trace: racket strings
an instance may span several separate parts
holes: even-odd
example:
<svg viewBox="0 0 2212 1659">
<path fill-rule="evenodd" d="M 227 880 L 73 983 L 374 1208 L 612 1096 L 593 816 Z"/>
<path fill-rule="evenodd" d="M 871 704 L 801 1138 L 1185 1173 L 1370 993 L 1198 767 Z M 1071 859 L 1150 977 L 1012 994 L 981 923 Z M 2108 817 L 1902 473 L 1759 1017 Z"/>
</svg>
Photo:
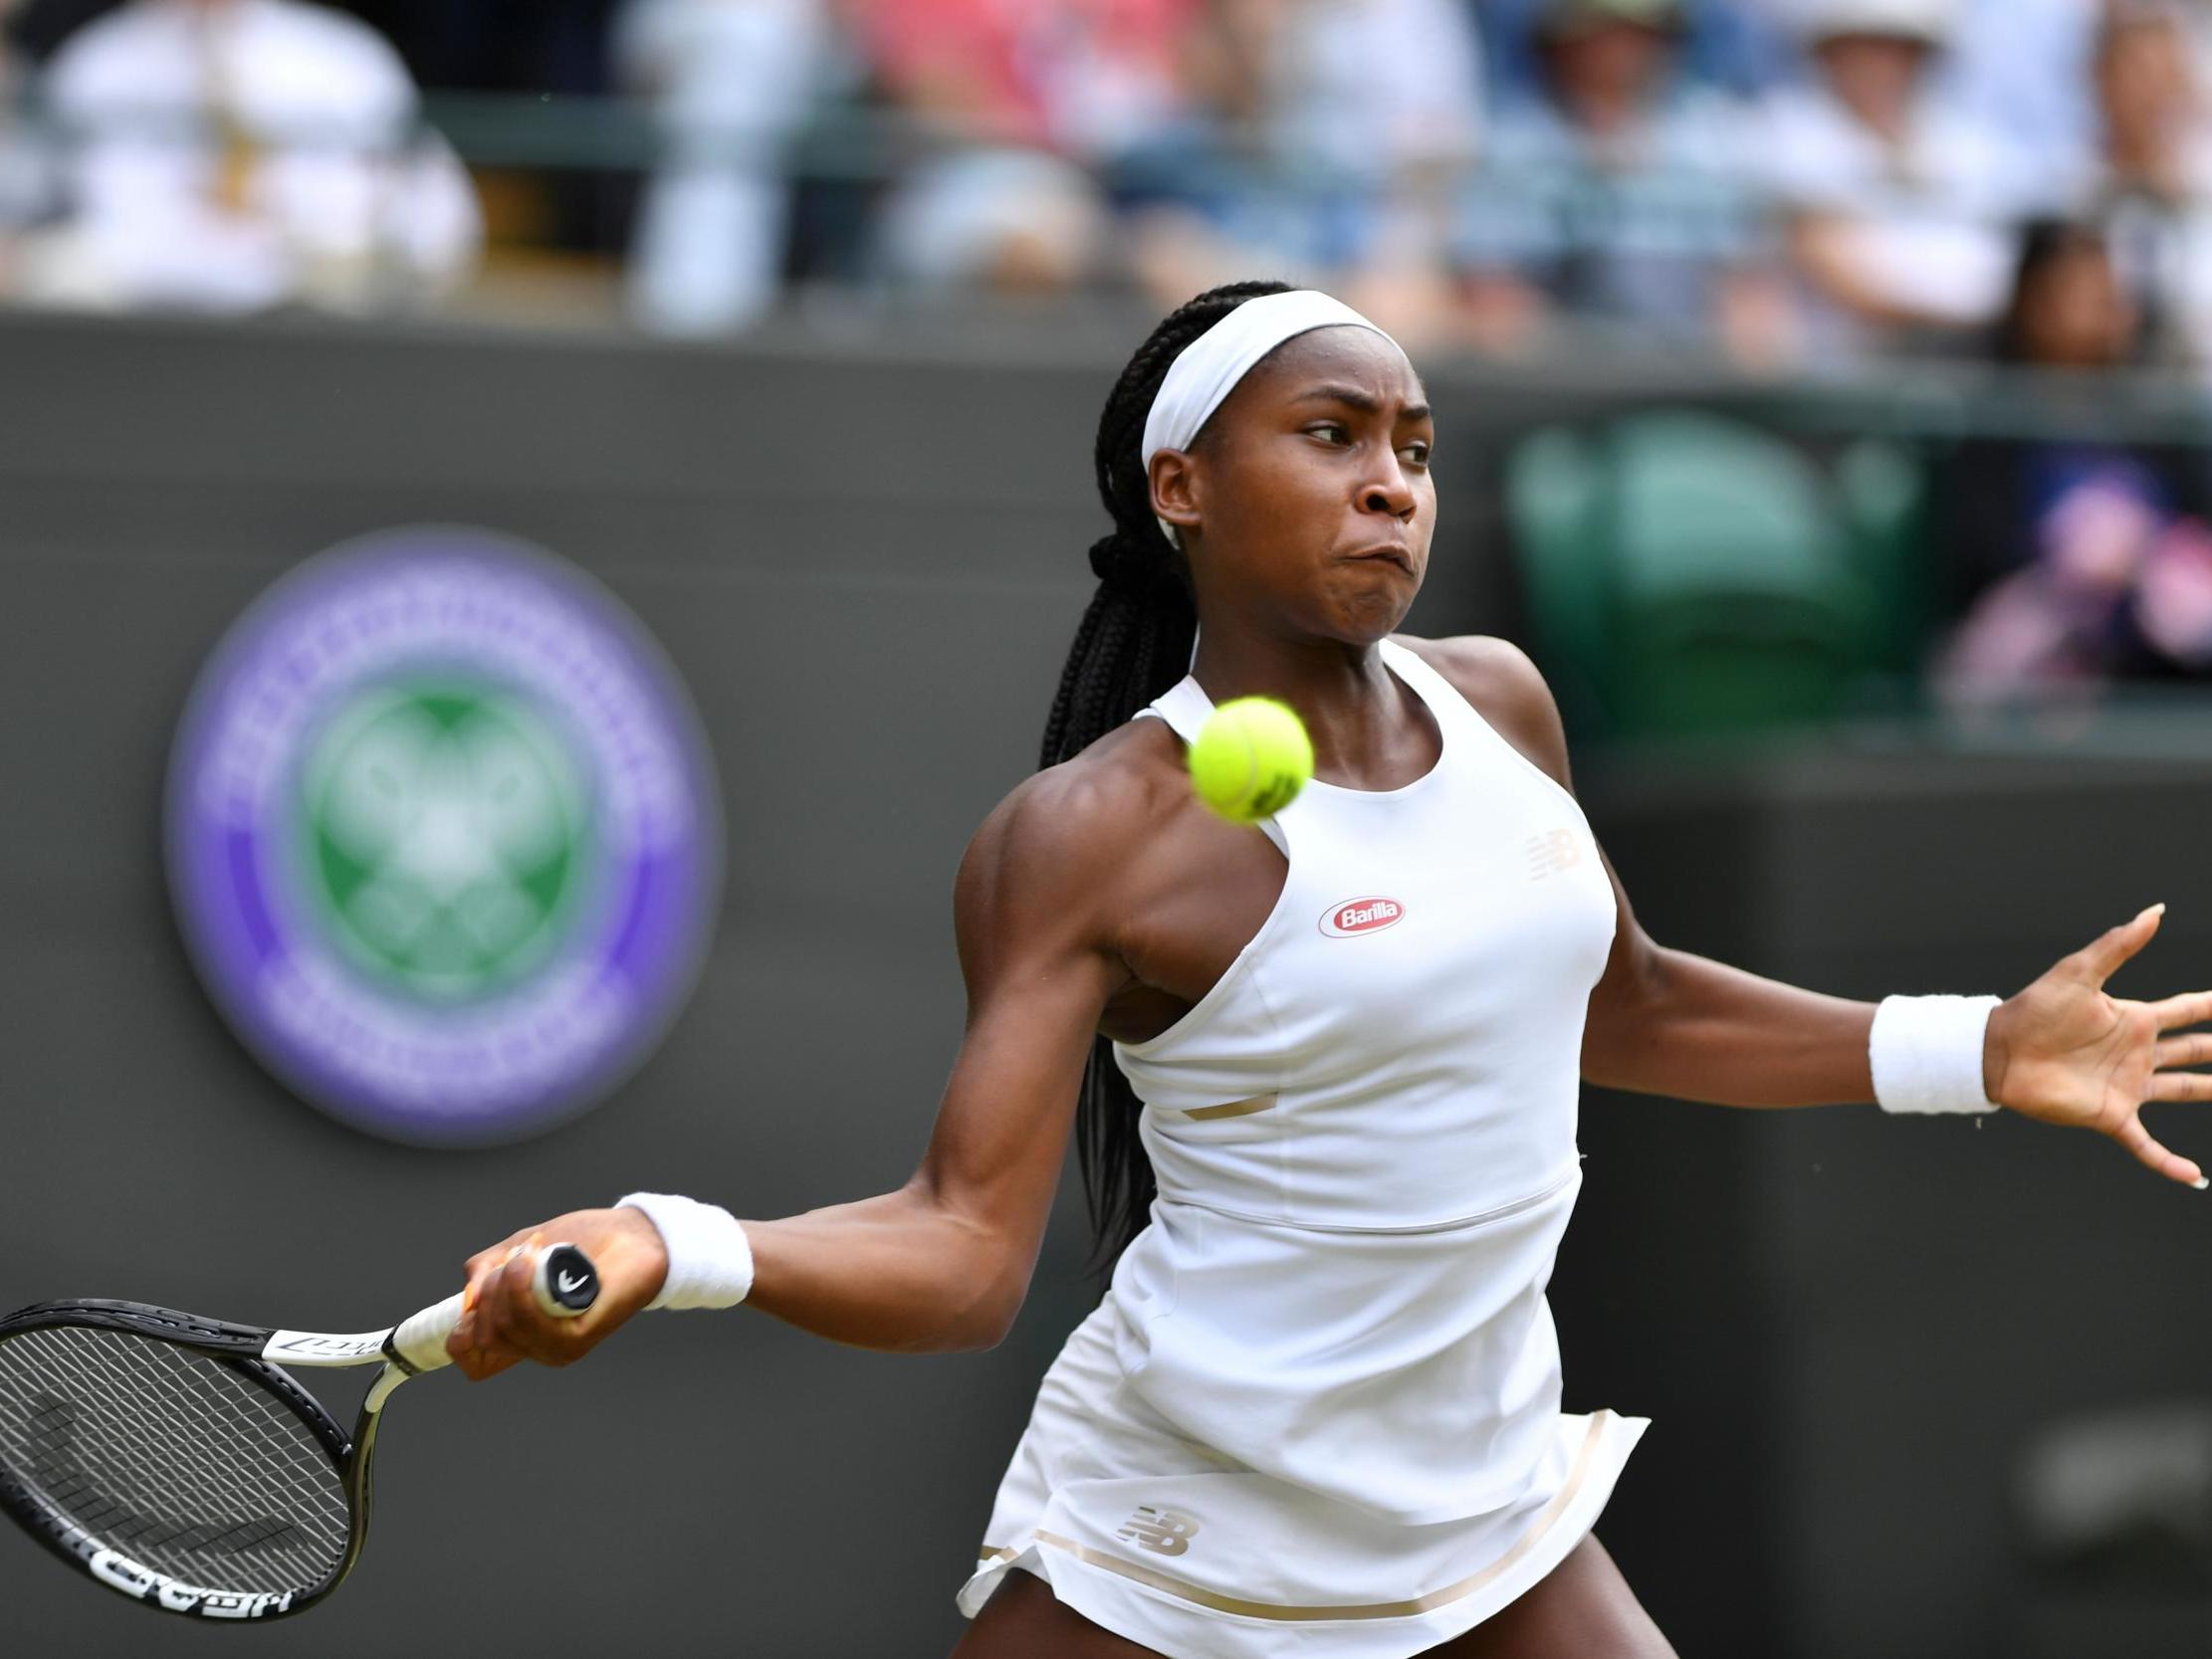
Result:
<svg viewBox="0 0 2212 1659">
<path fill-rule="evenodd" d="M 247 1376 L 203 1354 L 126 1333 L 71 1327 L 24 1333 L 0 1343 L 0 1462 L 94 1540 L 156 1571 L 201 1587 L 252 1592 L 312 1588 L 322 1583 L 344 1556 L 350 1522 L 342 1481 L 321 1441 L 285 1403 Z"/>
</svg>

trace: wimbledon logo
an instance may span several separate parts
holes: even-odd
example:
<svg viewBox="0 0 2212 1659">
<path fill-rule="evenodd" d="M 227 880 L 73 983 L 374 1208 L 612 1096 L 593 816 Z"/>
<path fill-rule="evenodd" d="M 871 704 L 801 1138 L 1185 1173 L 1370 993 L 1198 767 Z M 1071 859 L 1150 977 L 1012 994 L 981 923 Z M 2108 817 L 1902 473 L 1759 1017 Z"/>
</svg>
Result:
<svg viewBox="0 0 2212 1659">
<path fill-rule="evenodd" d="M 169 872 L 181 926 L 209 993 L 251 1050 L 304 1098 L 357 1127 L 407 1141 L 476 1144 L 530 1134 L 594 1103 L 646 1056 L 690 992 L 716 907 L 721 833 L 711 763 L 689 704 L 666 661 L 635 619 L 580 572 L 526 544 L 472 529 L 422 528 L 366 536 L 310 561 L 261 597 L 225 638 L 195 689 L 173 752 L 167 804 Z"/>
</svg>

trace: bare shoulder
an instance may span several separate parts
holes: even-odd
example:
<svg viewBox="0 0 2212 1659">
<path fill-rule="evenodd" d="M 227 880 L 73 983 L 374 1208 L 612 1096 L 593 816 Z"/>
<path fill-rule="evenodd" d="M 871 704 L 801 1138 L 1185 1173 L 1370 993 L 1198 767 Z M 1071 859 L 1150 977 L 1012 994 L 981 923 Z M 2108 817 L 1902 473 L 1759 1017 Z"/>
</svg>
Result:
<svg viewBox="0 0 2212 1659">
<path fill-rule="evenodd" d="M 1118 727 L 1066 761 L 1035 773 L 1011 790 L 988 816 L 968 846 L 956 887 L 956 910 L 963 934 L 1050 923 L 1103 934 L 1119 894 L 1121 880 L 1167 818 L 1187 804 L 1178 739 L 1162 721 L 1142 720 Z"/>
<path fill-rule="evenodd" d="M 1571 789 L 1565 733 L 1555 700 L 1537 665 L 1520 646 L 1497 636 L 1465 635 L 1433 640 L 1393 635 L 1394 641 L 1418 655 L 1453 685 L 1498 733 L 1547 774 Z"/>
</svg>

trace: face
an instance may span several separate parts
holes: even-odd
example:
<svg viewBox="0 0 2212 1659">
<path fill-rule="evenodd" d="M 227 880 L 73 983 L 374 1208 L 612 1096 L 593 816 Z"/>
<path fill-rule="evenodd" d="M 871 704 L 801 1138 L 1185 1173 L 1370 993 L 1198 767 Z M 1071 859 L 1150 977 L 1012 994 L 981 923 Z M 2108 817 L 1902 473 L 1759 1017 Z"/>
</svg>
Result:
<svg viewBox="0 0 2212 1659">
<path fill-rule="evenodd" d="M 2115 27 L 2104 42 L 2095 68 L 2101 107 L 2108 125 L 2118 128 L 2139 128 L 2152 137 L 2173 137 L 2192 112 L 2195 100 L 2186 41 L 2172 20 L 2158 16 Z"/>
<path fill-rule="evenodd" d="M 1553 40 L 1546 55 L 1552 78 L 1561 100 L 1570 109 L 1642 103 L 1663 78 L 1668 66 L 1669 39 L 1662 31 L 1632 22 L 1608 19 L 1571 30 Z"/>
<path fill-rule="evenodd" d="M 1914 38 L 1872 34 L 1846 34 L 1823 39 L 1816 48 L 1816 58 L 1837 98 L 1861 119 L 1880 129 L 1899 124 L 1916 97 L 1931 54 L 1926 44 Z"/>
<path fill-rule="evenodd" d="M 2135 332 L 2135 314 L 2113 272 L 2107 251 L 2101 242 L 2085 239 L 2073 243 L 2050 260 L 2022 295 L 2020 308 L 2024 353 L 2029 362 L 2062 367 L 2106 367 L 2126 360 Z"/>
<path fill-rule="evenodd" d="M 1397 629 L 1418 592 L 1428 561 L 1437 502 L 1429 462 L 1435 432 L 1420 379 L 1397 346 L 1369 329 L 1335 325 L 1292 337 L 1256 365 L 1213 414 L 1189 452 L 1156 455 L 1151 473 L 1155 510 L 1179 526 L 1188 552 L 1203 628 L 1236 618 L 1277 636 L 1371 644 Z"/>
</svg>

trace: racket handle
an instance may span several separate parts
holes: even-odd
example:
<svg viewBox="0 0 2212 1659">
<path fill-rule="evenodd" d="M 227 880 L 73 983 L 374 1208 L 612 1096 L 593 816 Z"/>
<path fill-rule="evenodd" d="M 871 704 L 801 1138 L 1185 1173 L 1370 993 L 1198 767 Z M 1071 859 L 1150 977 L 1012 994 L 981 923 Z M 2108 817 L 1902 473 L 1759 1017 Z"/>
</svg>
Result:
<svg viewBox="0 0 2212 1659">
<path fill-rule="evenodd" d="M 452 1362 L 444 1346 L 464 1315 L 464 1293 L 458 1293 L 412 1316 L 393 1331 L 383 1344 L 386 1355 L 413 1374 L 445 1367 Z"/>
<path fill-rule="evenodd" d="M 563 1242 L 547 1246 L 540 1251 L 532 1281 L 534 1300 L 549 1317 L 566 1319 L 580 1316 L 596 1302 L 600 1286 L 595 1267 L 579 1248 Z M 393 1331 L 385 1345 L 387 1354 L 415 1372 L 437 1369 L 452 1363 L 445 1345 L 464 1315 L 464 1293 L 455 1295 L 412 1316 Z"/>
</svg>

